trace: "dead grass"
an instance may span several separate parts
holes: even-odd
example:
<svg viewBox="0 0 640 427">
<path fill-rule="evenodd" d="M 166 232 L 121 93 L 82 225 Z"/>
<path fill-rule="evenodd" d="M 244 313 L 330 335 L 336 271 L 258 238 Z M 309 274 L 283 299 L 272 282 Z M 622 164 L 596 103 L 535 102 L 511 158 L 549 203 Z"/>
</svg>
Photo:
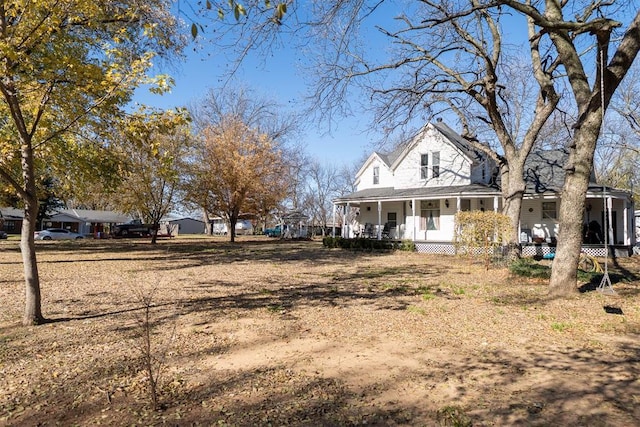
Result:
<svg viewBox="0 0 640 427">
<path fill-rule="evenodd" d="M 322 248 L 320 242 L 285 242 L 273 239 L 240 237 L 235 245 L 213 238 L 171 240 L 154 246 L 142 241 L 41 242 L 38 246 L 44 312 L 52 322 L 38 327 L 20 327 L 23 299 L 22 267 L 16 241 L 0 241 L 0 376 L 0 425 L 390 425 L 638 425 L 640 421 L 640 259 L 634 256 L 610 267 L 618 296 L 605 296 L 584 285 L 584 292 L 568 300 L 548 300 L 543 280 L 514 277 L 504 268 L 485 270 L 483 265 L 464 259 L 408 253 L 356 253 Z M 166 352 L 165 369 L 159 389 L 160 410 L 152 410 L 138 343 L 143 306 L 138 295 L 154 295 L 150 316 L 153 342 Z"/>
</svg>

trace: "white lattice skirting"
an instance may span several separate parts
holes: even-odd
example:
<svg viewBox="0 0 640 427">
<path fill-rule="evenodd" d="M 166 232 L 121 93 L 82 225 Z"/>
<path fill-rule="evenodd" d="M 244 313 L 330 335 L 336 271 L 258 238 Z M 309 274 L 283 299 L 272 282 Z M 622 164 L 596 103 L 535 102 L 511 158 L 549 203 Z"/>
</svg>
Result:
<svg viewBox="0 0 640 427">
<path fill-rule="evenodd" d="M 526 257 L 541 256 L 546 255 L 550 253 L 555 253 L 555 246 L 541 245 L 524 245 L 522 248 L 522 255 Z M 583 246 L 582 251 L 589 255 L 596 257 L 606 257 L 606 251 L 604 247 L 599 247 Z"/>
<path fill-rule="evenodd" d="M 455 247 L 452 243 L 442 242 L 415 242 L 417 252 L 422 253 L 433 254 L 456 255 L 456 251 Z M 556 251 L 555 246 L 541 245 L 522 245 L 522 255 L 526 257 L 543 256 Z M 596 257 L 606 257 L 606 249 L 602 246 L 583 246 L 581 250 L 590 255 Z M 610 252 L 615 250 L 616 256 L 624 256 L 628 249 L 626 248 L 610 248 Z M 474 248 L 473 253 L 477 255 L 483 252 L 483 248 Z"/>
<path fill-rule="evenodd" d="M 440 254 L 455 255 L 456 251 L 454 245 L 450 243 L 439 243 L 419 242 L 415 243 L 417 253 Z"/>
<path fill-rule="evenodd" d="M 479 255 L 485 252 L 485 248 L 466 248 L 457 252 L 454 244 L 446 242 L 415 242 L 416 251 L 420 253 L 437 254 L 454 255 L 462 253 L 466 253 L 470 252 L 474 255 Z M 501 253 L 500 249 L 488 249 L 493 253 Z"/>
</svg>

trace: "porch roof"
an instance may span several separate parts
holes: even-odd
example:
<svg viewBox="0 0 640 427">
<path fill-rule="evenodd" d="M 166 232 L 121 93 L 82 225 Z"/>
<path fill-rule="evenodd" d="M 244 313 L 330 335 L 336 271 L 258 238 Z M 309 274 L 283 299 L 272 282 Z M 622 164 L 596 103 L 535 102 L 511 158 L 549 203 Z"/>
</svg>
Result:
<svg viewBox="0 0 640 427">
<path fill-rule="evenodd" d="M 479 184 L 469 184 L 471 185 L 436 187 L 426 187 L 398 189 L 392 187 L 364 189 L 335 199 L 334 202 L 338 204 L 353 203 L 384 201 L 395 201 L 417 199 L 428 199 L 453 198 L 462 196 L 475 197 L 486 197 L 501 196 L 500 191 L 495 187 Z"/>
</svg>

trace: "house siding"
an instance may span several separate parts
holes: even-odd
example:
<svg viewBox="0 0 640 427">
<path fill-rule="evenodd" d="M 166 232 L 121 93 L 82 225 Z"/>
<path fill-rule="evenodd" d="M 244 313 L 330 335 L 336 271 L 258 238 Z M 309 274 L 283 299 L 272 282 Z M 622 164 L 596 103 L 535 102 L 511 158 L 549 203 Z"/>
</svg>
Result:
<svg viewBox="0 0 640 427">
<path fill-rule="evenodd" d="M 528 233 L 531 239 L 538 237 L 545 239 L 558 236 L 559 229 L 557 221 L 542 218 L 542 202 L 545 201 L 556 202 L 556 213 L 559 214 L 559 202 L 554 199 L 547 199 L 538 198 L 534 199 L 523 199 L 522 208 L 520 219 L 520 229 Z"/>
<path fill-rule="evenodd" d="M 407 154 L 396 168 L 394 187 L 400 189 L 406 188 L 452 186 L 471 184 L 471 165 L 467 157 L 449 142 L 435 129 L 429 129 Z M 420 170 L 421 154 L 429 154 L 429 166 L 432 166 L 432 152 L 440 152 L 440 176 L 432 179 L 430 170 L 428 179 L 421 179 Z M 391 182 L 385 186 L 391 186 Z"/>
<path fill-rule="evenodd" d="M 482 161 L 474 163 L 471 168 L 471 182 L 476 183 L 489 184 L 491 181 L 496 167 L 495 162 L 491 159 L 488 158 Z"/>
<path fill-rule="evenodd" d="M 378 158 L 376 158 L 368 164 L 359 177 L 359 180 L 357 184 L 357 189 L 360 190 L 371 188 L 379 188 L 393 185 L 394 178 L 392 172 L 384 162 Z M 380 175 L 379 184 L 374 184 L 373 178 L 374 174 L 373 172 L 375 167 L 379 167 Z"/>
</svg>

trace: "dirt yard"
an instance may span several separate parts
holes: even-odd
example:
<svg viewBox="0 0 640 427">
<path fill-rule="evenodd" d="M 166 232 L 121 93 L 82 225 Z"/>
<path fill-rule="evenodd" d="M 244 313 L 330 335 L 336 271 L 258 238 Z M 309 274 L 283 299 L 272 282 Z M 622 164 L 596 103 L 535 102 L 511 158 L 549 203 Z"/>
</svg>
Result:
<svg viewBox="0 0 640 427">
<path fill-rule="evenodd" d="M 593 290 L 599 281 L 583 286 L 580 294 L 568 300 L 548 300 L 544 281 L 513 276 L 503 267 L 486 270 L 483 265 L 464 258 L 407 253 L 362 253 L 323 248 L 320 242 L 286 242 L 264 238 L 241 237 L 234 246 L 218 239 L 179 239 L 152 245 L 142 241 L 37 242 L 44 314 L 52 322 L 38 327 L 20 327 L 24 298 L 22 267 L 17 241 L 0 241 L 0 425 L 17 426 L 90 425 L 255 426 L 417 425 L 422 426 L 629 426 L 640 425 L 640 257 L 621 259 L 610 268 L 617 296 L 605 295 Z M 153 356 L 151 366 L 162 368 L 158 384 L 158 410 L 152 408 L 144 355 Z M 145 332 L 150 331 L 151 351 L 144 350 Z M 147 323 L 145 301 L 151 304 Z"/>
</svg>

